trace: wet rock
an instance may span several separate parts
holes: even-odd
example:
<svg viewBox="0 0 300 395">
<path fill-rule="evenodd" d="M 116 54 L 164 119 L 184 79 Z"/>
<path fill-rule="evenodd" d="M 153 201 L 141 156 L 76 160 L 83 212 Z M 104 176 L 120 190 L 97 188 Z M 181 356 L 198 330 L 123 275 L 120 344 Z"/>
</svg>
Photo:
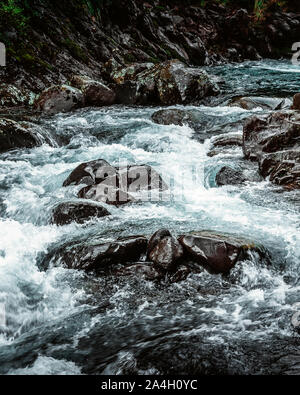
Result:
<svg viewBox="0 0 300 395">
<path fill-rule="evenodd" d="M 23 106 L 30 104 L 31 100 L 33 100 L 34 96 L 34 94 L 26 89 L 21 89 L 13 85 L 9 84 L 1 84 L 0 87 L 0 105 L 4 107 Z"/>
<path fill-rule="evenodd" d="M 248 34 L 250 16 L 246 10 L 242 8 L 239 9 L 238 9 L 230 15 L 226 17 L 225 21 L 225 25 L 224 29 L 227 34 L 234 38 L 239 40 L 239 42 L 247 41 L 249 32 Z"/>
<path fill-rule="evenodd" d="M 158 124 L 167 125 L 177 125 L 181 126 L 186 125 L 194 129 L 198 129 L 200 125 L 197 125 L 197 119 L 193 112 L 185 110 L 173 109 L 164 109 L 162 110 L 156 111 L 151 117 L 154 122 Z"/>
<path fill-rule="evenodd" d="M 178 262 L 183 256 L 183 251 L 182 247 L 178 241 L 172 236 L 168 230 L 163 229 L 156 232 L 151 238 L 148 245 L 147 251 L 147 255 L 148 259 L 154 263 L 154 266 L 165 271 L 172 271 L 176 266 Z"/>
<path fill-rule="evenodd" d="M 115 275 L 124 276 L 133 275 L 137 277 L 142 277 L 150 281 L 158 280 L 162 278 L 162 274 L 157 271 L 154 267 L 152 263 L 142 262 L 144 263 L 131 264 L 124 267 L 116 271 Z"/>
<path fill-rule="evenodd" d="M 269 177 L 270 181 L 278 185 L 284 186 L 288 190 L 300 189 L 300 153 L 299 149 L 295 150 L 291 150 L 275 152 L 276 153 L 265 154 L 260 158 L 259 165 L 260 171 L 263 177 Z"/>
<path fill-rule="evenodd" d="M 248 254 L 253 252 L 257 253 L 260 258 L 268 260 L 268 255 L 264 248 L 251 242 L 228 235 L 220 235 L 216 233 L 206 232 L 196 232 L 189 235 L 180 236 L 179 241 L 182 245 L 185 251 L 189 256 L 191 260 L 205 268 L 208 271 L 213 274 L 227 273 L 240 261 L 246 259 Z"/>
<path fill-rule="evenodd" d="M 87 162 L 81 164 L 75 168 L 64 182 L 62 186 L 77 185 L 84 184 L 88 186 L 93 185 L 102 181 L 109 175 L 115 174 L 115 168 L 106 161 L 102 159 L 98 159 L 93 161 Z M 100 178 L 96 179 L 97 173 L 100 168 L 103 170 L 103 177 L 99 179 Z"/>
<path fill-rule="evenodd" d="M 60 204 L 53 209 L 52 215 L 51 222 L 55 224 L 60 226 L 69 224 L 75 222 L 82 224 L 87 221 L 93 218 L 101 218 L 110 215 L 109 211 L 105 208 L 100 205 L 90 203 L 82 202 L 66 202 Z"/>
<path fill-rule="evenodd" d="M 300 126 L 298 112 L 279 112 L 263 118 L 253 117 L 245 124 L 243 134 L 243 148 L 244 154 L 247 159 L 258 161 L 260 171 L 263 177 L 270 177 L 270 181 L 283 186 L 288 189 L 300 189 L 300 178 L 297 169 L 300 162 L 300 146 L 299 142 L 300 136 Z"/>
<path fill-rule="evenodd" d="M 212 143 L 214 147 L 234 146 L 242 146 L 243 144 L 243 140 L 242 133 L 238 132 L 236 133 L 228 133 L 217 136 L 212 138 L 211 143 Z"/>
<path fill-rule="evenodd" d="M 201 231 L 203 232 L 197 232 L 187 235 L 180 236 L 179 241 L 182 245 L 186 254 L 190 257 L 191 260 L 203 267 L 212 274 L 228 273 L 238 262 L 244 260 L 252 253 L 257 253 L 261 260 L 264 260 L 268 261 L 268 254 L 264 248 L 254 243 L 243 239 L 228 235 L 222 235 L 211 232 Z"/>
<path fill-rule="evenodd" d="M 278 98 L 260 97 L 249 97 L 237 97 L 231 100 L 228 106 L 236 107 L 240 107 L 246 110 L 252 110 L 256 108 L 261 108 L 265 110 L 278 110 L 291 108 L 290 107 L 292 103 L 291 100 L 287 99 Z"/>
<path fill-rule="evenodd" d="M 19 123 L 9 119 L 2 118 L 0 121 L 0 152 L 4 152 L 11 149 L 20 148 L 32 148 L 41 145 L 42 141 L 39 135 L 36 134 L 32 128 L 23 126 Z"/>
<path fill-rule="evenodd" d="M 300 93 L 298 93 L 294 95 L 293 100 L 292 109 L 300 111 Z"/>
<path fill-rule="evenodd" d="M 258 170 L 257 166 L 252 162 L 247 161 L 240 159 L 241 160 L 236 160 L 233 167 L 231 163 L 226 164 L 217 170 L 213 183 L 213 179 L 211 183 L 213 187 L 217 186 L 232 185 L 240 185 L 246 182 L 261 182 L 263 179 Z"/>
<path fill-rule="evenodd" d="M 114 83 L 113 88 L 116 94 L 116 103 L 120 104 L 129 105 L 133 105 L 137 103 L 138 101 L 137 88 L 137 84 L 133 81 L 126 81 L 122 84 L 115 84 Z"/>
<path fill-rule="evenodd" d="M 78 197 L 86 199 L 91 199 L 99 202 L 103 202 L 109 204 L 120 205 L 137 201 L 131 194 L 143 191 L 149 191 L 153 190 L 164 191 L 168 189 L 168 187 L 161 177 L 151 166 L 145 165 L 130 165 L 118 168 L 112 166 L 104 160 L 100 159 L 91 162 L 83 163 L 76 168 L 63 183 L 63 186 L 85 184 L 86 186 L 80 190 Z"/>
<path fill-rule="evenodd" d="M 167 185 L 162 178 L 151 166 L 147 165 L 129 165 L 117 168 L 116 167 L 119 188 L 123 189 L 123 187 L 127 185 L 129 193 L 139 192 L 140 191 L 154 190 L 165 191 L 169 189 Z"/>
<path fill-rule="evenodd" d="M 182 34 L 182 37 L 184 41 L 184 46 L 189 58 L 192 63 L 192 64 L 200 66 L 203 65 L 207 64 L 208 53 L 204 44 L 200 37 L 196 37 L 192 35 L 188 38 L 187 35 Z"/>
<path fill-rule="evenodd" d="M 246 179 L 241 170 L 234 169 L 228 166 L 223 166 L 218 172 L 216 175 L 216 183 L 218 186 L 231 185 L 238 185 L 243 184 L 246 180 Z"/>
<path fill-rule="evenodd" d="M 100 81 L 96 81 L 88 77 L 84 76 L 74 75 L 71 80 L 71 85 L 76 88 L 81 90 L 83 94 L 84 98 L 85 105 L 94 106 L 106 106 L 111 105 L 115 102 L 116 96 L 115 92 Z"/>
<path fill-rule="evenodd" d="M 100 242 L 96 240 L 92 240 L 75 244 L 64 245 L 57 251 L 53 255 L 50 259 L 50 265 L 57 266 L 62 266 L 66 268 L 90 271 L 94 271 L 98 274 L 109 274 L 121 268 L 128 263 L 132 263 L 139 262 L 141 257 L 146 253 L 148 239 L 143 236 L 132 236 L 117 239 L 116 241 L 110 242 Z M 41 266 L 45 268 L 45 267 L 49 261 L 49 256 L 47 256 Z"/>
<path fill-rule="evenodd" d="M 147 250 L 147 258 L 149 258 L 149 256 L 150 252 L 154 249 L 161 240 L 166 237 L 170 237 L 172 236 L 169 230 L 167 229 L 160 229 L 152 235 L 148 243 Z"/>
<path fill-rule="evenodd" d="M 190 273 L 199 273 L 205 269 L 214 274 L 227 273 L 239 262 L 253 257 L 261 263 L 270 264 L 270 256 L 263 246 L 242 238 L 231 235 L 205 231 L 195 232 L 180 236 L 177 241 L 167 229 L 160 229 L 150 239 L 145 236 L 132 236 L 119 238 L 114 241 L 102 241 L 92 237 L 87 240 L 63 245 L 46 255 L 40 265 L 44 269 L 50 266 L 61 266 L 72 269 L 92 271 L 99 275 L 115 275 L 125 276 L 130 275 L 141 276 L 148 280 L 159 280 L 163 279 L 171 283 L 185 280 Z"/>
<path fill-rule="evenodd" d="M 183 110 L 173 109 L 168 109 L 166 110 L 160 110 L 155 112 L 151 117 L 154 122 L 158 124 L 167 125 L 178 125 L 182 126 L 189 121 L 188 118 L 188 114 L 187 112 Z"/>
<path fill-rule="evenodd" d="M 120 67 L 120 65 L 115 63 L 111 61 L 106 64 L 106 67 L 110 70 L 111 70 L 110 76 L 113 81 L 117 84 L 120 85 L 126 82 L 127 81 L 135 81 L 138 75 L 143 72 L 149 70 L 153 69 L 154 65 L 153 63 L 135 63 L 125 67 Z"/>
<path fill-rule="evenodd" d="M 215 95 L 219 93 L 219 89 L 217 85 L 204 70 L 188 67 L 178 60 L 171 60 L 157 65 L 145 64 L 141 68 L 136 64 L 115 71 L 110 75 L 115 83 L 122 86 L 126 81 L 130 81 L 134 84 L 135 92 L 130 95 L 134 97 L 133 102 L 136 104 L 143 104 L 160 103 L 166 105 L 176 104 L 181 103 L 185 104 L 198 101 L 209 95 Z"/>
<path fill-rule="evenodd" d="M 186 280 L 189 275 L 192 271 L 190 267 L 183 265 L 178 265 L 174 273 L 169 273 L 169 274 L 168 278 L 171 283 L 177 283 Z"/>
<path fill-rule="evenodd" d="M 162 65 L 158 71 L 157 87 L 161 103 L 168 105 L 180 103 L 186 104 L 198 101 L 202 99 L 206 96 L 215 95 L 219 93 L 219 87 L 213 82 L 205 71 L 200 69 L 187 67 L 182 63 L 178 61 L 170 61 Z"/>
<path fill-rule="evenodd" d="M 121 190 L 118 188 L 110 185 L 106 185 L 105 182 L 100 184 L 87 186 L 81 189 L 78 194 L 78 197 L 82 199 L 88 199 L 107 204 L 117 206 L 117 207 L 126 204 L 132 203 L 136 201 L 135 198 L 126 192 Z"/>
<path fill-rule="evenodd" d="M 84 98 L 82 93 L 79 89 L 75 88 L 65 85 L 57 85 L 49 88 L 43 91 L 36 99 L 34 103 L 34 107 L 38 110 L 44 112 L 48 114 L 53 114 L 61 112 L 67 112 L 75 109 L 81 107 L 84 103 Z"/>
<path fill-rule="evenodd" d="M 215 136 L 211 138 L 211 146 L 209 151 L 207 155 L 211 157 L 225 152 L 228 148 L 230 149 L 236 146 L 238 146 L 242 147 L 243 145 L 243 140 L 242 133 L 240 132 L 232 133 L 220 134 L 219 136 Z"/>
</svg>

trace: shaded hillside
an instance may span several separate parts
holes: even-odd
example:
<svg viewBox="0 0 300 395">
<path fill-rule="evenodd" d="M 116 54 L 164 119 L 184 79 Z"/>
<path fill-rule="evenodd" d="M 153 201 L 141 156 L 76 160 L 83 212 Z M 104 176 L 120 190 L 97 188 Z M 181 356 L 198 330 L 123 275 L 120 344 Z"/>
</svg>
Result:
<svg viewBox="0 0 300 395">
<path fill-rule="evenodd" d="M 206 65 L 229 60 L 234 61 L 264 57 L 277 58 L 290 55 L 292 42 L 300 40 L 300 14 L 293 13 L 293 7 L 282 9 L 275 5 L 271 6 L 262 19 L 258 20 L 252 12 L 252 8 L 247 9 L 248 1 L 237 1 L 226 7 L 218 2 L 189 1 L 185 2 L 156 0 L 147 2 L 136 0 L 104 0 L 100 1 L 58 0 L 29 0 L 20 2 L 12 0 L 2 2 L 0 10 L 1 32 L 0 40 L 7 46 L 7 67 L 0 70 L 1 82 L 13 82 L 20 86 L 25 86 L 36 92 L 40 91 L 50 84 L 67 81 L 72 74 L 80 73 L 99 79 L 107 79 L 103 65 L 112 58 L 121 64 L 136 62 L 157 62 L 168 59 L 176 58 L 194 65 Z M 245 3 L 245 8 L 238 8 Z"/>
</svg>

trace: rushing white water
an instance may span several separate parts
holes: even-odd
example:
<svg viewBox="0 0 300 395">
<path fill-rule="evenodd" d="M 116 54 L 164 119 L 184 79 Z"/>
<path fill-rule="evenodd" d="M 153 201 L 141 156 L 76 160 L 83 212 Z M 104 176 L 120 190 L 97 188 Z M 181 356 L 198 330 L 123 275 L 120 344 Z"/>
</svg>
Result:
<svg viewBox="0 0 300 395">
<path fill-rule="evenodd" d="M 243 158 L 239 147 L 224 155 L 208 158 L 209 139 L 200 144 L 190 127 L 156 125 L 150 119 L 156 108 L 135 108 L 116 106 L 110 108 L 92 109 L 57 116 L 44 120 L 41 125 L 61 146 L 51 147 L 46 144 L 30 150 L 18 150 L 0 155 L 0 305 L 4 311 L 0 328 L 0 373 L 19 374 L 79 374 L 84 366 L 79 350 L 89 358 L 88 372 L 117 374 L 127 372 L 154 373 L 175 371 L 216 372 L 275 372 L 290 368 L 290 361 L 273 364 L 271 356 L 278 359 L 281 355 L 292 355 L 295 361 L 297 330 L 291 323 L 300 294 L 300 265 L 299 199 L 291 193 L 280 193 L 266 181 L 249 183 L 244 186 L 216 188 L 211 181 L 218 166 Z M 185 231 L 207 229 L 236 234 L 261 242 L 272 252 L 272 268 L 260 267 L 254 259 L 241 264 L 226 278 L 203 273 L 191 276 L 182 283 L 158 286 L 143 280 L 129 279 L 96 279 L 79 272 L 58 268 L 40 271 L 38 260 L 48 249 L 74 239 L 95 237 L 106 239 L 128 234 L 149 234 L 165 226 L 176 234 Z M 146 163 L 154 167 L 172 187 L 172 195 L 164 202 L 145 202 L 116 209 L 109 208 L 113 215 L 84 225 L 72 224 L 61 227 L 49 224 L 51 210 L 57 202 L 75 199 L 78 187 L 63 188 L 62 183 L 69 173 L 81 162 L 102 158 L 111 163 Z M 282 88 L 284 97 L 289 97 L 300 87 L 299 70 L 287 63 L 267 61 L 215 68 L 227 83 L 224 88 L 227 97 L 230 92 L 246 94 L 255 92 L 272 94 Z M 217 106 L 187 107 L 199 115 L 204 131 L 239 121 L 252 114 L 262 112 L 261 107 L 251 111 L 222 105 L 220 98 Z M 213 353 L 223 357 L 223 362 L 214 362 Z M 165 353 L 171 361 L 169 367 L 160 354 Z M 188 363 L 193 358 L 197 369 Z M 180 353 L 186 356 L 186 361 L 179 358 Z"/>
</svg>

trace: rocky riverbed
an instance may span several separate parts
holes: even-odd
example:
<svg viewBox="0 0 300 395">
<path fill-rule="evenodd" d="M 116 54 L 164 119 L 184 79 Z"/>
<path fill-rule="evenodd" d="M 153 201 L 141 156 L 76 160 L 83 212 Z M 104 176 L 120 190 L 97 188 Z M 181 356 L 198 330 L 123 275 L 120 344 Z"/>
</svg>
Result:
<svg viewBox="0 0 300 395">
<path fill-rule="evenodd" d="M 262 60 L 203 68 L 187 67 L 178 61 L 127 67 L 109 66 L 111 85 L 77 74 L 67 84 L 48 89 L 35 99 L 32 110 L 4 110 L 0 122 L 0 304 L 5 307 L 5 325 L 0 326 L 0 372 L 6 374 L 42 373 L 93 374 L 164 373 L 225 374 L 300 374 L 299 326 L 295 320 L 299 298 L 300 235 L 299 230 L 300 135 L 298 97 L 300 82 L 299 68 L 285 61 Z"/>
</svg>

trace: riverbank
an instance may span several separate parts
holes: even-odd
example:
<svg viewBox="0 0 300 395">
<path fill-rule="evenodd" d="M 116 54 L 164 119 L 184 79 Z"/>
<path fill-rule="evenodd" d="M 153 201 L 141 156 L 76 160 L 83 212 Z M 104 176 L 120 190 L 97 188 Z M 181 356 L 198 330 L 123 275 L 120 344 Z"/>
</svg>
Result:
<svg viewBox="0 0 300 395">
<path fill-rule="evenodd" d="M 2 83 L 11 84 L 28 91 L 22 93 L 26 96 L 31 91 L 36 94 L 54 84 L 68 83 L 74 74 L 85 75 L 105 83 L 112 83 L 110 75 L 107 71 L 107 62 L 120 68 L 132 63 L 157 63 L 172 59 L 178 59 L 191 66 L 211 65 L 231 61 L 238 62 L 249 59 L 291 57 L 291 46 L 300 38 L 300 16 L 296 8 L 283 10 L 274 6 L 261 21 L 256 20 L 251 11 L 243 8 L 226 7 L 214 1 L 201 5 L 196 1 L 190 1 L 183 6 L 181 1 L 169 3 L 162 0 L 147 2 L 133 0 L 127 1 L 120 0 L 112 2 L 105 1 L 100 13 L 95 16 L 82 2 L 73 1 L 55 1 L 47 2 L 36 0 L 28 10 L 25 6 L 14 16 L 0 13 L 2 29 L 0 39 L 7 47 L 7 68 L 0 68 L 0 79 Z"/>
</svg>

